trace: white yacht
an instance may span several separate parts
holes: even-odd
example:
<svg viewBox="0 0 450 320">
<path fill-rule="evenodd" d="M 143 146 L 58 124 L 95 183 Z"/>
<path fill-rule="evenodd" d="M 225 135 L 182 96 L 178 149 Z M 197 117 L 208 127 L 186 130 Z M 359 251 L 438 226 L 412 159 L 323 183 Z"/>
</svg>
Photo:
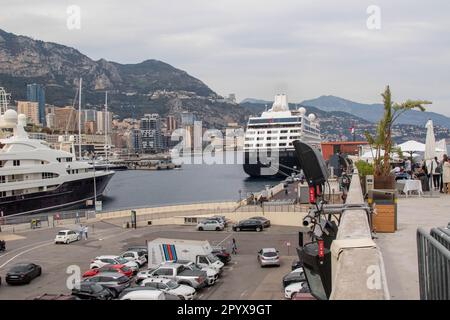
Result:
<svg viewBox="0 0 450 320">
<path fill-rule="evenodd" d="M 92 165 L 82 161 L 77 161 L 74 154 L 61 150 L 51 149 L 43 140 L 30 139 L 24 129 L 26 122 L 26 116 L 22 114 L 17 115 L 16 111 L 8 109 L 0 117 L 0 128 L 8 128 L 13 129 L 13 136 L 0 140 L 0 191 L 0 216 L 6 216 L 22 214 L 28 214 L 68 207 L 81 206 L 96 196 L 100 198 L 108 183 L 114 174 L 114 171 L 94 171 Z M 94 191 L 95 184 L 96 194 Z"/>
<path fill-rule="evenodd" d="M 307 143 L 320 150 L 321 146 L 320 126 L 314 114 L 306 115 L 306 109 L 302 107 L 296 110 L 290 110 L 288 104 L 287 96 L 284 94 L 277 94 L 275 98 L 272 108 L 262 113 L 261 117 L 250 117 L 247 126 L 245 134 L 244 149 L 245 160 L 243 168 L 248 175 L 253 177 L 266 176 L 287 176 L 293 173 L 298 173 L 300 169 L 295 153 L 295 149 L 293 145 L 293 141 L 298 140 Z"/>
</svg>

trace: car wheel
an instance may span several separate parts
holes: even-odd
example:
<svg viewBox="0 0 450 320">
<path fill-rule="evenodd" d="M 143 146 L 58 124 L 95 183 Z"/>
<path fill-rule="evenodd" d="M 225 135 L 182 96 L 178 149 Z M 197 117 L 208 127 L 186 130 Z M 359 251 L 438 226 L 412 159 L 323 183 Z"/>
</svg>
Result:
<svg viewBox="0 0 450 320">
<path fill-rule="evenodd" d="M 238 227 L 236 229 L 237 232 L 240 232 L 241 229 Z"/>
<path fill-rule="evenodd" d="M 40 268 L 39 267 L 38 276 L 41 276 L 42 272 L 42 269 Z"/>
<path fill-rule="evenodd" d="M 79 235 L 77 238 L 77 241 L 80 241 L 81 239 L 81 237 Z"/>
<path fill-rule="evenodd" d="M 220 231 L 220 228 L 218 227 L 216 227 L 216 231 Z"/>
<path fill-rule="evenodd" d="M 179 295 L 177 296 L 181 299 L 179 300 L 185 300 L 185 297 L 181 295 Z"/>
<path fill-rule="evenodd" d="M 203 231 L 204 230 L 203 227 L 199 227 L 198 229 L 199 231 Z"/>
<path fill-rule="evenodd" d="M 67 238 L 64 243 L 67 244 L 69 243 L 69 240 Z"/>
<path fill-rule="evenodd" d="M 261 230 L 260 226 L 259 228 L 258 226 L 256 229 L 257 232 L 260 232 Z"/>
</svg>

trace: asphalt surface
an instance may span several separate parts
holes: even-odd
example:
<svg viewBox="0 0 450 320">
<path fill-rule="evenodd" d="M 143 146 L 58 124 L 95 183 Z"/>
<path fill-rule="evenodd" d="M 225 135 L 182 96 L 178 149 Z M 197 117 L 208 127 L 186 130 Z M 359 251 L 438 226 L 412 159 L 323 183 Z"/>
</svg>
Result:
<svg viewBox="0 0 450 320">
<path fill-rule="evenodd" d="M 87 240 L 83 240 L 66 245 L 54 245 L 54 237 L 58 231 L 66 228 L 35 230 L 20 234 L 21 238 L 7 242 L 7 251 L 0 254 L 0 274 L 2 281 L 0 288 L 0 300 L 9 299 L 32 299 L 44 293 L 55 294 L 63 293 L 67 294 L 71 293 L 66 283 L 70 275 L 67 271 L 69 266 L 80 267 L 81 274 L 89 268 L 90 260 L 97 256 L 110 254 L 119 255 L 130 245 L 145 245 L 145 241 L 160 237 L 196 240 L 208 240 L 213 245 L 219 244 L 231 249 L 232 238 L 236 239 L 239 254 L 233 255 L 231 263 L 226 266 L 222 275 L 217 284 L 203 289 L 198 292 L 198 299 L 209 299 L 222 300 L 235 299 L 242 300 L 275 299 L 283 299 L 284 294 L 281 282 L 282 277 L 291 270 L 291 262 L 296 259 L 295 247 L 298 240 L 298 230 L 294 227 L 273 226 L 259 233 L 255 232 L 209 231 L 198 232 L 193 226 L 152 226 L 135 229 L 125 229 L 104 221 L 89 225 L 89 236 Z M 6 273 L 13 265 L 21 262 L 31 262 L 41 265 L 43 270 L 42 276 L 35 279 L 28 285 L 20 285 L 10 286 L 4 282 Z M 281 267 L 261 268 L 257 261 L 257 252 L 264 247 L 275 247 L 280 251 L 281 261 Z M 288 241 L 292 246 L 287 246 Z"/>
</svg>

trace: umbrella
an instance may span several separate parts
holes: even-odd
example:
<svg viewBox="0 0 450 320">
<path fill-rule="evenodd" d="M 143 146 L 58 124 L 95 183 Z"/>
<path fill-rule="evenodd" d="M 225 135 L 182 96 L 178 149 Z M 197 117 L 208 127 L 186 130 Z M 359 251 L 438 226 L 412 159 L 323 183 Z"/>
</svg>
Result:
<svg viewBox="0 0 450 320">
<path fill-rule="evenodd" d="M 448 154 L 446 141 L 444 138 L 436 143 L 436 155 L 440 161 L 441 159 L 442 161 L 444 153 L 445 154 Z"/>
<path fill-rule="evenodd" d="M 411 153 L 416 152 L 424 152 L 425 150 L 425 144 L 412 140 L 410 140 L 406 142 L 399 145 L 398 146 L 401 150 L 403 152 L 407 152 Z"/>
<path fill-rule="evenodd" d="M 426 125 L 427 130 L 426 137 L 425 150 L 424 159 L 427 160 L 431 160 L 435 158 L 436 154 L 436 144 L 432 120 L 429 120 Z"/>
</svg>

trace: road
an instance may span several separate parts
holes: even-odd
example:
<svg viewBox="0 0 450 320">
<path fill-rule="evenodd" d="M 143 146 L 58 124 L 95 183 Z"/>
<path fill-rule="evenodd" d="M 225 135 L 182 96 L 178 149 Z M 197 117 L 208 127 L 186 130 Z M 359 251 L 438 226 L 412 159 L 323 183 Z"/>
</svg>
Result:
<svg viewBox="0 0 450 320">
<path fill-rule="evenodd" d="M 0 275 L 3 279 L 3 283 L 0 289 L 0 299 L 31 299 L 44 293 L 71 293 L 66 284 L 69 274 L 66 273 L 68 266 L 79 266 L 81 272 L 87 271 L 91 259 L 99 255 L 114 254 L 120 254 L 130 245 L 143 245 L 145 241 L 160 237 L 196 240 L 208 240 L 212 245 L 220 244 L 230 249 L 232 238 L 236 238 L 238 253 L 226 267 L 220 280 L 215 286 L 205 288 L 199 292 L 198 298 L 222 300 L 235 299 L 243 300 L 254 299 L 283 299 L 283 292 L 281 282 L 282 276 L 290 271 L 292 261 L 296 259 L 295 245 L 298 240 L 298 232 L 296 227 L 287 227 L 273 226 L 259 233 L 253 232 L 245 232 L 235 233 L 230 231 L 214 232 L 198 232 L 191 226 L 151 226 L 135 229 L 125 229 L 106 222 L 98 222 L 89 226 L 89 239 L 65 245 L 54 245 L 53 240 L 57 231 L 63 228 L 35 230 L 20 234 L 21 238 L 7 242 L 7 251 L 0 256 Z M 4 283 L 4 277 L 8 269 L 13 265 L 20 262 L 32 262 L 41 265 L 43 269 L 42 276 L 33 280 L 31 284 L 19 286 L 10 286 Z M 263 247 L 275 247 L 280 250 L 282 258 L 282 264 L 280 268 L 260 268 L 256 259 L 257 252 Z M 285 242 L 291 242 L 289 252 Z"/>
</svg>

